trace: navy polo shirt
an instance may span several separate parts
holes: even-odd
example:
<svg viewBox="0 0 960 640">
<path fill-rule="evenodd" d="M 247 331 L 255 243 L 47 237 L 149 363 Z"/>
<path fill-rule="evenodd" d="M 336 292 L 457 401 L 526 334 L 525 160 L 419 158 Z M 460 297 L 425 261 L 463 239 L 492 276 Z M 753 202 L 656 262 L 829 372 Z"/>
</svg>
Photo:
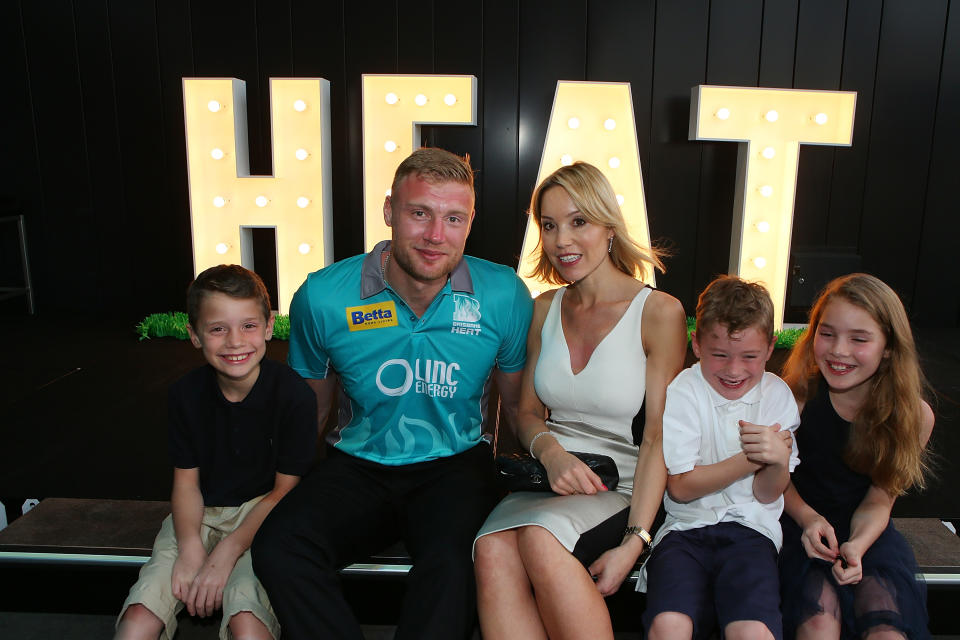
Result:
<svg viewBox="0 0 960 640">
<path fill-rule="evenodd" d="M 316 449 L 317 429 L 316 397 L 304 380 L 286 365 L 263 358 L 258 378 L 245 398 L 236 404 L 226 399 L 218 386 L 214 368 L 207 365 L 188 373 L 169 388 L 169 450 L 173 466 L 184 469 L 199 468 L 200 487 L 205 506 L 236 506 L 273 489 L 276 472 L 298 476 L 304 475 L 313 461 Z"/>
</svg>

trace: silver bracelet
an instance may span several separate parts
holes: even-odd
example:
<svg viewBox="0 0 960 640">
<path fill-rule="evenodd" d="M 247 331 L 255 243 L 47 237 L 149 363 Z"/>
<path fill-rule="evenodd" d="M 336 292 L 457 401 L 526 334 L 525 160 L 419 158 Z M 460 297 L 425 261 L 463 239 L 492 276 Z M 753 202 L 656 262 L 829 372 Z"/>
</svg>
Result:
<svg viewBox="0 0 960 640">
<path fill-rule="evenodd" d="M 531 457 L 532 457 L 536 460 L 539 458 L 535 455 L 533 451 L 533 447 L 537 440 L 542 436 L 547 435 L 552 433 L 548 430 L 546 431 L 538 432 L 532 439 L 529 445 L 528 449 L 530 453 Z"/>
</svg>

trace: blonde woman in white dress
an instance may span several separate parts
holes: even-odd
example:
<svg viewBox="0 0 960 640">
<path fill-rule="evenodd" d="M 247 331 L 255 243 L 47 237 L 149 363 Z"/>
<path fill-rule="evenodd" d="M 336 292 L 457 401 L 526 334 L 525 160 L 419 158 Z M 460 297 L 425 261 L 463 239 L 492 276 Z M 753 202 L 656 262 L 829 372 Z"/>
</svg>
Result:
<svg viewBox="0 0 960 640">
<path fill-rule="evenodd" d="M 517 433 L 520 442 L 546 467 L 552 492 L 515 492 L 506 497 L 490 515 L 478 534 L 474 548 L 481 630 L 485 640 L 509 639 L 614 638 L 604 596 L 615 593 L 649 542 L 650 530 L 667 483 L 661 444 L 662 416 L 667 385 L 683 366 L 686 342 L 683 306 L 673 297 L 645 286 L 640 279 L 662 265 L 656 251 L 640 247 L 629 236 L 612 187 L 597 167 L 579 162 L 559 169 L 536 188 L 530 207 L 541 234 L 536 275 L 563 288 L 538 296 L 528 336 L 527 365 L 523 375 Z M 609 454 L 616 462 L 621 479 L 616 491 L 606 489 L 596 474 L 568 451 Z M 645 401 L 645 428 L 639 449 L 633 442 L 632 421 Z"/>
</svg>

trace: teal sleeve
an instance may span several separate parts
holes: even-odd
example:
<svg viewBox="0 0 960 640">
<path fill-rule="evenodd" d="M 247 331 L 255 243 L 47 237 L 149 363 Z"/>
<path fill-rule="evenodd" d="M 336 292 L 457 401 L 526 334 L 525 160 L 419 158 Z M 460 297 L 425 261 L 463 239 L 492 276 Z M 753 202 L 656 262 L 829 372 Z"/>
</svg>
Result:
<svg viewBox="0 0 960 640">
<path fill-rule="evenodd" d="M 526 360 L 526 348 L 527 336 L 533 310 L 533 301 L 528 289 L 521 279 L 514 274 L 513 278 L 514 284 L 512 300 L 510 308 L 504 309 L 504 327 L 503 338 L 498 352 L 497 366 L 501 371 L 509 373 L 520 370 L 524 367 Z"/>
<path fill-rule="evenodd" d="M 322 313 L 311 304 L 309 286 L 310 276 L 295 293 L 290 308 L 290 329 L 288 365 L 304 378 L 311 379 L 324 379 L 329 373 L 329 358 L 323 346 Z"/>
</svg>

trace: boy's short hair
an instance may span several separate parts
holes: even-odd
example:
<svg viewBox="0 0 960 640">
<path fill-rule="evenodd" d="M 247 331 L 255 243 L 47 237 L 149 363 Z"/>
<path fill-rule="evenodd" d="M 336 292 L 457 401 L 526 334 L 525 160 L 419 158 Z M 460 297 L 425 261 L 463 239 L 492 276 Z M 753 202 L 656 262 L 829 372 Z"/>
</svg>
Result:
<svg viewBox="0 0 960 640">
<path fill-rule="evenodd" d="M 398 186 L 407 176 L 412 175 L 419 176 L 432 183 L 454 182 L 467 185 L 473 193 L 474 185 L 474 174 L 470 164 L 469 154 L 461 157 L 443 149 L 428 147 L 424 147 L 416 150 L 399 164 L 396 170 L 391 187 L 391 193 L 395 193 Z"/>
<path fill-rule="evenodd" d="M 768 292 L 761 284 L 745 281 L 735 275 L 721 275 L 712 281 L 699 296 L 696 311 L 696 325 L 698 333 L 713 325 L 724 325 L 729 335 L 755 326 L 764 336 L 773 337 L 774 310 L 772 301 Z"/>
<path fill-rule="evenodd" d="M 263 281 L 257 274 L 241 266 L 224 264 L 209 268 L 200 273 L 189 286 L 187 292 L 187 313 L 190 324 L 196 331 L 202 302 L 209 293 L 219 292 L 238 299 L 253 299 L 260 305 L 265 320 L 269 320 L 271 313 L 270 296 Z"/>
</svg>

